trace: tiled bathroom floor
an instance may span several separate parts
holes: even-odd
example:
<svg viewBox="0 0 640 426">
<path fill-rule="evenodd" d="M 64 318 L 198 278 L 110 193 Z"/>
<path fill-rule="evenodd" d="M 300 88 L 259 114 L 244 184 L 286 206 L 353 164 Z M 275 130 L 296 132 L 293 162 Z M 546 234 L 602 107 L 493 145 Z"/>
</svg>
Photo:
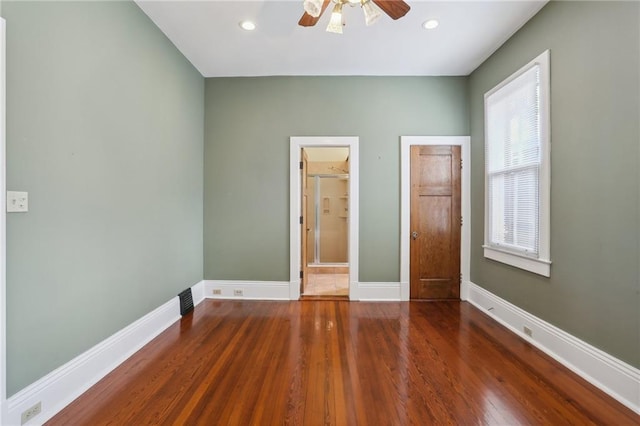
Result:
<svg viewBox="0 0 640 426">
<path fill-rule="evenodd" d="M 349 292 L 349 276 L 347 268 L 314 268 L 310 267 L 308 270 L 308 279 L 304 291 L 304 296 L 348 296 Z"/>
</svg>

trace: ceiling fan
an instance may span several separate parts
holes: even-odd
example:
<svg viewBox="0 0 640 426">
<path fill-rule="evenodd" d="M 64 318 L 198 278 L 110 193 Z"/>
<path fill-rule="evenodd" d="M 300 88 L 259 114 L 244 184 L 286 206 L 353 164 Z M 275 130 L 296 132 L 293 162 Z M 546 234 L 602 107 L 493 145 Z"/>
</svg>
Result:
<svg viewBox="0 0 640 426">
<path fill-rule="evenodd" d="M 319 20 L 322 13 L 326 10 L 330 3 L 334 3 L 331 19 L 326 31 L 341 34 L 344 23 L 344 18 L 342 12 L 343 6 L 347 5 L 352 6 L 361 5 L 365 18 L 365 22 L 367 26 L 376 22 L 382 15 L 381 11 L 385 13 L 394 20 L 401 18 L 410 10 L 410 6 L 402 0 L 304 0 L 304 8 L 305 12 L 298 23 L 301 26 L 307 27 L 314 26 Z"/>
</svg>

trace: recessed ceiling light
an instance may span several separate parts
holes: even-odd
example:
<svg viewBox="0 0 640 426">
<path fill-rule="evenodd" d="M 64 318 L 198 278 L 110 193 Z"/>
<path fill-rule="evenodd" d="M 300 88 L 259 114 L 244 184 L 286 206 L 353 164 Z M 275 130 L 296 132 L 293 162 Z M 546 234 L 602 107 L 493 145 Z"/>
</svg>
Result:
<svg viewBox="0 0 640 426">
<path fill-rule="evenodd" d="M 422 28 L 429 30 L 434 29 L 438 27 L 439 23 L 438 21 L 434 19 L 432 19 L 425 21 L 422 26 L 424 27 Z"/>
<path fill-rule="evenodd" d="M 251 21 L 245 20 L 246 21 L 241 21 L 239 24 L 241 28 L 247 31 L 252 31 L 256 29 L 256 27 L 255 23 Z"/>
</svg>

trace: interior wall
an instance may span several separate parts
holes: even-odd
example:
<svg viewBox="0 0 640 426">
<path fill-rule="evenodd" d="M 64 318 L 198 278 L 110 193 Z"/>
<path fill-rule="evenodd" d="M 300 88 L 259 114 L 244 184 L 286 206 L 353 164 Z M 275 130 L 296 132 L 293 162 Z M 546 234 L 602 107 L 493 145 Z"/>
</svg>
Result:
<svg viewBox="0 0 640 426">
<path fill-rule="evenodd" d="M 319 180 L 319 189 L 320 193 L 319 202 L 319 227 L 320 231 L 319 240 L 319 261 L 322 263 L 348 263 L 348 229 L 347 225 L 348 213 L 348 201 L 347 197 L 348 189 L 348 180 L 344 179 L 328 177 L 321 177 Z"/>
<path fill-rule="evenodd" d="M 202 156 L 203 148 L 204 80 L 133 2 L 2 2 L 2 15 L 7 21 L 7 189 L 29 192 L 29 213 L 7 214 L 7 387 L 9 396 L 118 331 L 175 296 L 179 291 L 202 280 Z"/>
<path fill-rule="evenodd" d="M 639 199 L 640 187 L 639 104 L 640 4 L 636 2 L 554 2 L 546 6 L 488 60 L 470 76 L 470 103 L 472 162 L 472 210 L 471 279 L 475 283 L 537 316 L 635 366 L 640 367 L 640 244 Z M 483 97 L 485 93 L 546 49 L 551 53 L 551 278 L 546 278 L 485 259 L 482 252 L 484 215 L 484 144 Z"/>
<path fill-rule="evenodd" d="M 206 80 L 205 121 L 204 239 L 205 279 L 228 280 L 289 281 L 289 136 L 360 136 L 360 280 L 364 282 L 399 282 L 400 182 L 400 135 L 468 135 L 466 77 L 259 77 L 254 78 L 210 78 Z"/>
</svg>

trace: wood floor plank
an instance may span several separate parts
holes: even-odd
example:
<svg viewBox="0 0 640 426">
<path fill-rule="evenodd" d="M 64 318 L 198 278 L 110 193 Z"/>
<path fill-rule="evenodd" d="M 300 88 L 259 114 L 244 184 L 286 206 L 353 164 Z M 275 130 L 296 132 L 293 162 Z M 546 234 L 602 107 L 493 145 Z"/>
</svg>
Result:
<svg viewBox="0 0 640 426">
<path fill-rule="evenodd" d="M 559 424 L 640 425 L 640 417 L 468 304 L 459 302 L 356 303 L 341 301 L 270 302 L 205 300 L 194 311 L 164 332 L 49 421 L 48 425 L 410 425 L 554 425 Z"/>
</svg>

